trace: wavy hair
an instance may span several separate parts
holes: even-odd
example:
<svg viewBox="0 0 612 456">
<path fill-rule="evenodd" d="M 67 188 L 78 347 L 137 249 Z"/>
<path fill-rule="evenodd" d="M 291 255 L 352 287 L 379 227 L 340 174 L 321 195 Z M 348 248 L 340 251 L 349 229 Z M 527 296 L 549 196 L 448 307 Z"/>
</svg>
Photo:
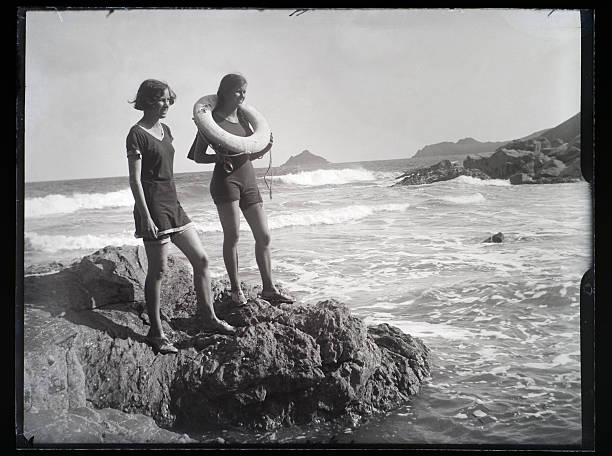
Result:
<svg viewBox="0 0 612 456">
<path fill-rule="evenodd" d="M 170 97 L 170 104 L 172 105 L 176 98 L 176 94 L 166 82 L 153 79 L 148 79 L 142 82 L 137 92 L 136 98 L 129 102 L 134 104 L 134 109 L 142 111 L 153 105 L 163 95 L 163 91 L 167 89 Z"/>
</svg>

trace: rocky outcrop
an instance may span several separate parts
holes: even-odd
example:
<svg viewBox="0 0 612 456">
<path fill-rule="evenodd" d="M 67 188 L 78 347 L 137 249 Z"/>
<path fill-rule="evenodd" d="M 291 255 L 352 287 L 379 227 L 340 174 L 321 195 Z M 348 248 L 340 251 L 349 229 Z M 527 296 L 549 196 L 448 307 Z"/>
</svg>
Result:
<svg viewBox="0 0 612 456">
<path fill-rule="evenodd" d="M 512 184 L 531 184 L 573 182 L 582 179 L 580 164 L 581 157 L 580 140 L 580 113 L 556 127 L 548 130 L 536 137 L 512 141 L 499 148 L 491 155 L 487 157 L 477 156 L 468 156 L 463 162 L 464 168 L 477 169 L 496 179 L 509 179 Z"/>
<path fill-rule="evenodd" d="M 324 158 L 316 155 L 307 150 L 304 150 L 299 154 L 295 156 L 291 156 L 281 167 L 298 168 L 309 168 L 326 167 L 330 162 Z"/>
<path fill-rule="evenodd" d="M 250 301 L 242 307 L 232 306 L 227 281 L 213 281 L 214 308 L 219 316 L 239 328 L 235 336 L 201 332 L 195 317 L 196 303 L 190 268 L 176 258 L 169 257 L 169 271 L 162 285 L 162 323 L 168 336 L 180 350 L 177 355 L 157 355 L 144 340 L 149 327 L 142 295 L 146 264 L 143 247 L 107 247 L 53 274 L 25 276 L 24 346 L 24 421 L 26 438 L 50 442 L 139 441 L 128 422 L 143 430 L 142 442 L 155 440 L 152 424 L 166 429 L 159 439 L 178 442 L 189 439 L 181 433 L 195 427 L 236 425 L 257 429 L 271 429 L 284 425 L 342 418 L 358 421 L 361 417 L 395 408 L 409 399 L 429 374 L 429 349 L 420 341 L 387 324 L 368 327 L 343 304 L 329 299 L 314 305 L 274 305 L 257 298 L 258 287 L 242 286 Z M 64 436 L 60 434 L 70 427 L 78 430 Z"/>
<path fill-rule="evenodd" d="M 465 168 L 459 164 L 448 160 L 444 160 L 436 164 L 428 167 L 420 168 L 406 172 L 397 178 L 398 182 L 394 185 L 415 185 L 428 184 L 436 182 L 449 180 L 463 175 L 483 179 L 489 179 L 489 176 L 479 170 Z"/>
<path fill-rule="evenodd" d="M 476 157 L 468 156 L 463 163 L 464 168 L 480 170 L 492 178 L 499 179 L 510 179 L 511 184 L 573 182 L 581 179 L 580 162 L 580 149 L 574 144 L 579 144 L 579 138 L 575 138 L 571 145 L 565 144 L 556 147 L 546 148 L 535 147 L 531 150 L 520 150 L 501 148 L 489 157 Z M 520 147 L 527 147 L 527 145 L 520 145 Z"/>
</svg>

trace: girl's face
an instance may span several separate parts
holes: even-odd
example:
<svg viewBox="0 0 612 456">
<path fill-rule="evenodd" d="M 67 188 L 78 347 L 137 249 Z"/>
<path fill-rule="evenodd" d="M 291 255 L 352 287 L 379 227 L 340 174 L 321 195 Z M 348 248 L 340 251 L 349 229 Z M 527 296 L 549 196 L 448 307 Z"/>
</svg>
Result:
<svg viewBox="0 0 612 456">
<path fill-rule="evenodd" d="M 246 83 L 230 91 L 227 95 L 227 101 L 229 105 L 237 106 L 241 104 L 244 100 L 246 96 L 247 86 Z"/>
<path fill-rule="evenodd" d="M 159 97 L 154 100 L 150 108 L 150 110 L 160 118 L 165 118 L 168 111 L 169 106 L 173 104 L 173 101 L 170 96 L 168 89 L 166 88 Z"/>
</svg>

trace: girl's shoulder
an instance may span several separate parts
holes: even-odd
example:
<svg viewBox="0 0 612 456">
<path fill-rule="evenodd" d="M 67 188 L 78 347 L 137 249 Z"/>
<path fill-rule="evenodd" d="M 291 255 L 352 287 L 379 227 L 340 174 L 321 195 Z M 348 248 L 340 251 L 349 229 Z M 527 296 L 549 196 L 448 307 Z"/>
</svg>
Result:
<svg viewBox="0 0 612 456">
<path fill-rule="evenodd" d="M 142 136 L 146 136 L 144 135 L 144 131 L 142 128 L 139 124 L 133 124 L 129 130 L 128 135 L 133 135 Z"/>
</svg>

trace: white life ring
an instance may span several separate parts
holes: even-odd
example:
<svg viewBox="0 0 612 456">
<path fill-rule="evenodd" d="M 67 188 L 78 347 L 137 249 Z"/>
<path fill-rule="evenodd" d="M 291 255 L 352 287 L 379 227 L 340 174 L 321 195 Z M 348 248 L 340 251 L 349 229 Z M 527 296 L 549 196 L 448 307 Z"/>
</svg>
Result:
<svg viewBox="0 0 612 456">
<path fill-rule="evenodd" d="M 242 103 L 240 108 L 253 128 L 254 132 L 252 135 L 245 137 L 234 135 L 221 128 L 213 119 L 212 112 L 216 105 L 217 99 L 217 95 L 208 95 L 199 99 L 195 104 L 193 110 L 193 118 L 198 129 L 211 141 L 215 144 L 218 144 L 231 151 L 238 154 L 244 154 L 260 152 L 269 144 L 271 131 L 266 119 L 253 107 Z"/>
</svg>

